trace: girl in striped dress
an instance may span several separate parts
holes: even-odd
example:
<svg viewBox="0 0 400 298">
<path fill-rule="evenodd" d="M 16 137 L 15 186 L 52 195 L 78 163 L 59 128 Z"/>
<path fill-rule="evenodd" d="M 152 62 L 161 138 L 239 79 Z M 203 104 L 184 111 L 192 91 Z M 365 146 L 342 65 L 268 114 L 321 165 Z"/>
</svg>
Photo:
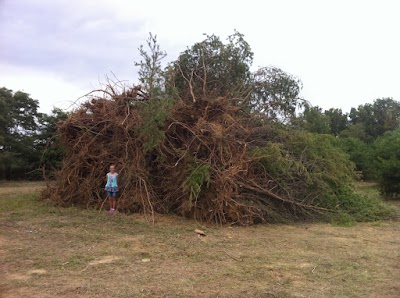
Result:
<svg viewBox="0 0 400 298">
<path fill-rule="evenodd" d="M 115 165 L 111 163 L 109 173 L 107 173 L 106 178 L 106 182 L 105 189 L 107 193 L 107 197 L 109 201 L 110 209 L 107 213 L 112 214 L 115 212 L 116 208 L 116 202 L 118 191 L 118 184 L 117 179 L 119 174 L 115 172 Z"/>
</svg>

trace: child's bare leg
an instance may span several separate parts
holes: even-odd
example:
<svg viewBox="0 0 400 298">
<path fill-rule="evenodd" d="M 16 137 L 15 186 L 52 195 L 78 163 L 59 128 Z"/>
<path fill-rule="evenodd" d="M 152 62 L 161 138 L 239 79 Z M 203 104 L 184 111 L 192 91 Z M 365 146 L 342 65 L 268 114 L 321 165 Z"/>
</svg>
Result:
<svg viewBox="0 0 400 298">
<path fill-rule="evenodd" d="M 116 200 L 115 196 L 112 200 L 112 206 L 114 207 L 112 207 L 115 211 L 116 207 Z"/>
<path fill-rule="evenodd" d="M 112 209 L 113 208 L 112 201 L 112 197 L 108 196 L 108 199 L 107 197 L 109 204 L 109 209 Z"/>
</svg>

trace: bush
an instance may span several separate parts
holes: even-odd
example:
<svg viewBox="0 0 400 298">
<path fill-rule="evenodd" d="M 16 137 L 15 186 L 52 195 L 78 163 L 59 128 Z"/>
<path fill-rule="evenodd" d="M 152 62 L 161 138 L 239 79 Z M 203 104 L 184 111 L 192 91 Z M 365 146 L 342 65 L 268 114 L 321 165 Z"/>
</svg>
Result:
<svg viewBox="0 0 400 298">
<path fill-rule="evenodd" d="M 318 206 L 331 210 L 324 215 L 326 219 L 347 223 L 358 221 L 374 221 L 389 215 L 389 209 L 377 198 L 371 198 L 355 192 L 352 185 L 355 175 L 353 163 L 349 161 L 347 155 L 339 145 L 340 140 L 329 135 L 314 134 L 302 131 L 287 131 L 279 129 L 274 132 L 281 139 L 281 143 L 268 143 L 265 147 L 254 149 L 253 156 L 263 157 L 260 161 L 265 170 L 285 189 L 294 196 L 305 196 L 303 189 L 307 190 L 308 199 Z"/>
<path fill-rule="evenodd" d="M 383 136 L 377 139 L 374 144 L 376 149 L 376 158 L 378 163 L 379 175 L 380 177 L 379 182 L 381 191 L 386 197 L 394 199 L 400 199 L 400 129 L 397 130 L 387 133 Z"/>
<path fill-rule="evenodd" d="M 377 165 L 374 146 L 368 144 L 361 140 L 353 137 L 347 137 L 345 138 L 340 138 L 339 143 L 340 147 L 348 154 L 350 159 L 356 166 L 356 170 L 362 173 L 362 178 L 366 180 L 376 180 L 379 176 L 378 163 Z"/>
<path fill-rule="evenodd" d="M 356 192 L 351 188 L 344 187 L 338 190 L 336 196 L 328 198 L 326 202 L 331 209 L 336 211 L 336 212 L 327 217 L 335 222 L 344 225 L 351 224 L 352 222 L 373 221 L 388 217 L 391 213 L 391 209 L 382 202 L 379 198 L 360 194 Z"/>
</svg>

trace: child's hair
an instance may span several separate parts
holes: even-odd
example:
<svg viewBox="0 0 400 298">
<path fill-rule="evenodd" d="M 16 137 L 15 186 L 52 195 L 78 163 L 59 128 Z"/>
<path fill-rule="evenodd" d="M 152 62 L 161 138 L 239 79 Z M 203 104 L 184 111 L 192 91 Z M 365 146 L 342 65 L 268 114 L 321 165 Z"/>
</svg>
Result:
<svg viewBox="0 0 400 298">
<path fill-rule="evenodd" d="M 112 163 L 111 162 L 110 167 L 113 166 L 115 167 L 116 166 L 115 163 Z"/>
</svg>

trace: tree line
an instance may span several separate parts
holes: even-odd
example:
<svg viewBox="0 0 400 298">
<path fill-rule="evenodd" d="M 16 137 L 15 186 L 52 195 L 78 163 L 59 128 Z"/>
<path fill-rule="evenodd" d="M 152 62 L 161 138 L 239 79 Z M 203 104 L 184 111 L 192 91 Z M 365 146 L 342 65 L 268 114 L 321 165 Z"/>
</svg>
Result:
<svg viewBox="0 0 400 298">
<path fill-rule="evenodd" d="M 400 102 L 396 101 L 392 98 L 379 98 L 370 103 L 360 105 L 356 108 L 351 108 L 350 113 L 345 113 L 340 109 L 335 109 L 323 110 L 317 106 L 305 105 L 304 110 L 297 118 L 293 124 L 299 128 L 318 134 L 331 134 L 337 138 L 337 143 L 349 156 L 350 160 L 354 163 L 362 178 L 366 180 L 379 180 L 383 192 L 388 195 L 397 195 L 400 191 L 400 176 L 396 173 L 400 172 Z"/>
<path fill-rule="evenodd" d="M 28 93 L 20 91 L 12 92 L 14 91 L 3 87 L 0 90 L 0 179 L 6 179 L 10 180 L 19 179 L 39 179 L 43 176 L 39 168 L 46 167 L 49 169 L 58 167 L 62 157 L 62 149 L 57 145 L 56 130 L 56 125 L 58 121 L 66 117 L 67 113 L 55 107 L 50 114 L 38 112 L 39 104 L 38 100 L 32 99 Z"/>
</svg>

